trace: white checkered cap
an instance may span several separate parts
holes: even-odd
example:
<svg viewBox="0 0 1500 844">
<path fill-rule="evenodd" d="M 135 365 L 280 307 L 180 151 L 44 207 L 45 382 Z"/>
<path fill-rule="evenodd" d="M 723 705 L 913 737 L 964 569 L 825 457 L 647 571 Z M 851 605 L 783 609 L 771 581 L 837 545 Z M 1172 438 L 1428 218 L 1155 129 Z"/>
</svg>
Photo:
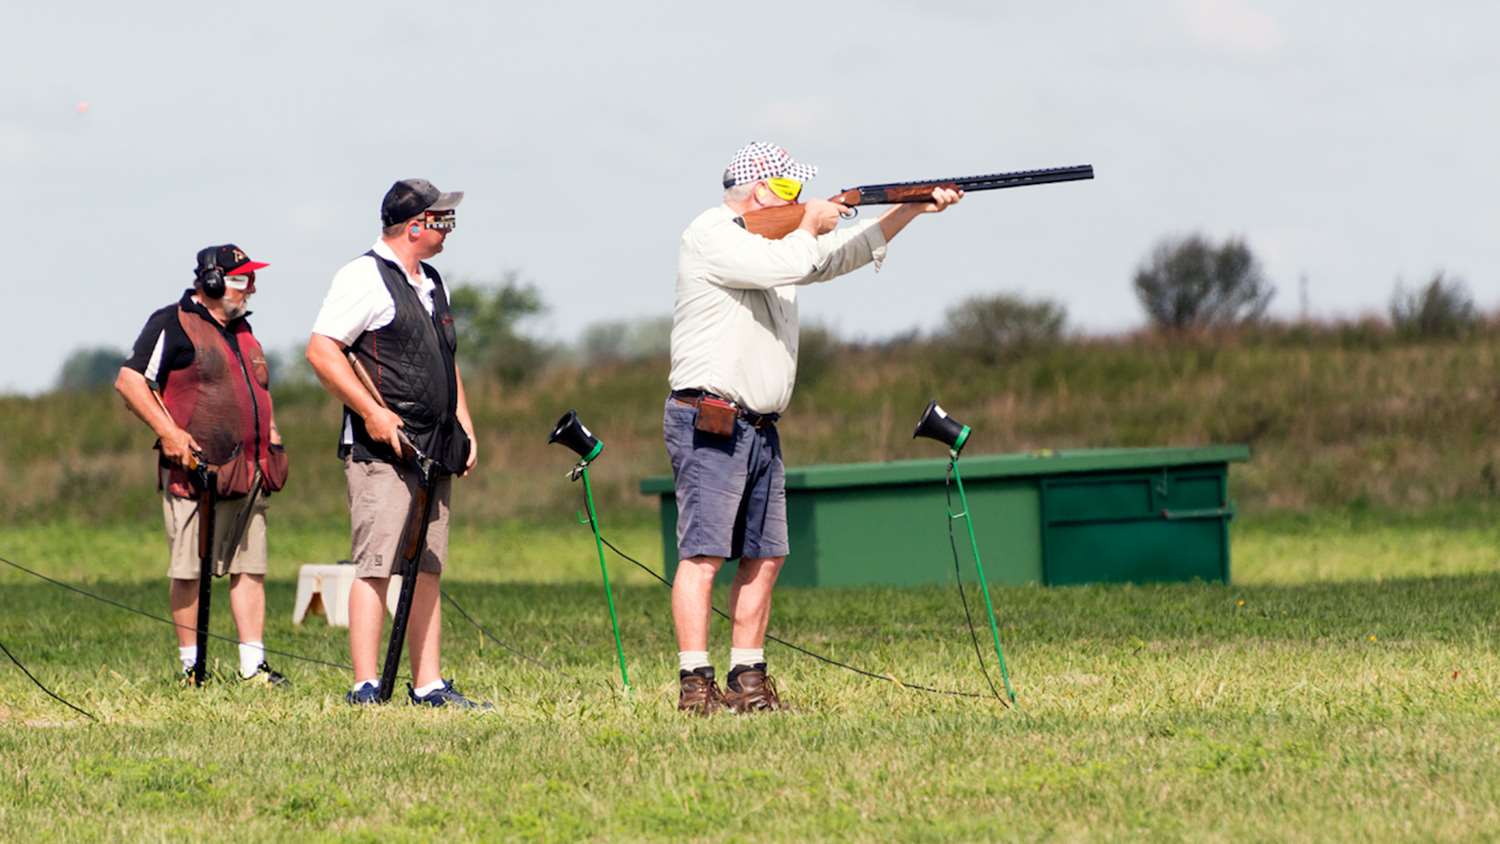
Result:
<svg viewBox="0 0 1500 844">
<path fill-rule="evenodd" d="M 773 143 L 754 141 L 738 150 L 724 172 L 722 185 L 726 188 L 777 177 L 788 177 L 805 183 L 817 175 L 817 166 L 794 161 L 785 149 Z"/>
</svg>

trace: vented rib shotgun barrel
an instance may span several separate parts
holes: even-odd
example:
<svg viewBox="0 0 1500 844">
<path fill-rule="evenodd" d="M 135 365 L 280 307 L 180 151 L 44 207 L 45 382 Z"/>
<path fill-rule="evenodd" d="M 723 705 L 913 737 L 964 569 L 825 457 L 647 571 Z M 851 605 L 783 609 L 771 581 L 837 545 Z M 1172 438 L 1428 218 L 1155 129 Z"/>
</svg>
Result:
<svg viewBox="0 0 1500 844">
<path fill-rule="evenodd" d="M 1093 167 L 1089 165 L 1071 166 L 943 179 L 865 185 L 844 189 L 829 200 L 852 208 L 866 205 L 930 202 L 933 190 L 939 187 L 971 192 L 1089 179 L 1094 177 Z M 747 231 L 772 239 L 780 239 L 796 230 L 801 223 L 805 208 L 801 203 L 750 211 L 739 219 Z"/>
<path fill-rule="evenodd" d="M 195 637 L 196 655 L 192 670 L 192 682 L 194 686 L 203 687 L 207 677 L 206 649 L 208 645 L 216 527 L 217 473 L 205 466 L 198 472 L 199 486 L 197 502 L 199 567 L 198 596 Z"/>
</svg>

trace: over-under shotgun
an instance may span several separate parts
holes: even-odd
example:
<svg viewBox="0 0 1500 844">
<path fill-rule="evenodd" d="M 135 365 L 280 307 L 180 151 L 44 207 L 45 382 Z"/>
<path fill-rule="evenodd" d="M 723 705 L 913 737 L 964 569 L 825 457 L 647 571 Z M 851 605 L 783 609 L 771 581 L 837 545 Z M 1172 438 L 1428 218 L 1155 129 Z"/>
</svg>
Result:
<svg viewBox="0 0 1500 844">
<path fill-rule="evenodd" d="M 402 582 L 382 669 L 378 694 L 381 703 L 390 701 L 399 668 L 420 567 L 420 559 L 425 549 L 436 489 L 442 467 L 420 451 L 404 433 L 398 430 L 402 458 L 418 472 L 419 484 L 410 508 L 399 544 L 399 565 L 394 572 L 402 575 Z M 379 390 L 359 360 L 351 353 L 346 353 L 347 360 L 364 388 L 381 408 L 389 409 Z"/>
<path fill-rule="evenodd" d="M 1094 175 L 1092 165 L 1071 166 L 945 179 L 866 185 L 845 189 L 829 200 L 851 208 L 867 205 L 929 202 L 933 191 L 939 187 L 970 192 L 1070 181 L 1092 179 Z M 801 203 L 761 209 L 746 213 L 740 219 L 747 231 L 772 239 L 780 239 L 796 230 L 801 223 L 805 208 Z"/>
</svg>

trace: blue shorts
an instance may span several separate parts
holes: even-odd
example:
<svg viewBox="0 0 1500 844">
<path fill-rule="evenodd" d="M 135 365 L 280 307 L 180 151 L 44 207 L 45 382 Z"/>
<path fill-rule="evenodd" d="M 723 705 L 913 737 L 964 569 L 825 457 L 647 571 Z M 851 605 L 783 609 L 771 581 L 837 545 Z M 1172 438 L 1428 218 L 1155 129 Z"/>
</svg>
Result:
<svg viewBox="0 0 1500 844">
<path fill-rule="evenodd" d="M 697 409 L 668 397 L 664 411 L 664 440 L 673 471 L 678 519 L 677 525 L 678 559 L 707 555 L 726 559 L 780 557 L 789 554 L 784 468 L 778 432 L 773 422 L 756 429 L 742 419 L 736 421 L 732 439 L 694 430 Z"/>
</svg>

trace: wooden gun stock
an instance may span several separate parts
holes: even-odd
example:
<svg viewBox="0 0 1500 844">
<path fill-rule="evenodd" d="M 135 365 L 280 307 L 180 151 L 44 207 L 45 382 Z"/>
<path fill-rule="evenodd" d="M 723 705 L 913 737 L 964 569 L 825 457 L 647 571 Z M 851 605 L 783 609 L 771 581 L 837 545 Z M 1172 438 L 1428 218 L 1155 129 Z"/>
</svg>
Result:
<svg viewBox="0 0 1500 844">
<path fill-rule="evenodd" d="M 345 351 L 346 358 L 357 378 L 379 407 L 389 410 L 389 408 L 369 374 L 357 357 L 351 352 Z M 402 446 L 400 455 L 403 459 L 415 464 L 419 461 L 421 456 L 403 431 L 398 430 L 398 437 Z"/>
<path fill-rule="evenodd" d="M 194 472 L 199 469 L 201 462 L 199 455 L 195 453 L 190 453 L 188 457 L 188 462 L 181 467 L 190 472 Z M 150 393 L 155 400 L 158 406 L 169 419 L 172 419 L 171 413 L 167 408 L 161 395 L 154 389 L 150 389 Z M 158 441 L 158 449 L 160 444 Z"/>
<path fill-rule="evenodd" d="M 409 561 L 410 571 L 398 573 L 415 575 L 419 569 L 421 545 L 425 545 L 425 522 L 430 519 L 431 511 L 429 504 L 430 489 L 428 483 L 419 484 L 402 534 L 400 556 L 402 561 Z"/>
<path fill-rule="evenodd" d="M 795 203 L 790 205 L 769 207 L 748 212 L 739 219 L 747 231 L 774 240 L 782 239 L 800 227 L 805 211 L 805 204 Z M 851 207 L 860 204 L 860 195 L 858 189 L 851 189 L 829 198 L 830 201 Z"/>
</svg>

